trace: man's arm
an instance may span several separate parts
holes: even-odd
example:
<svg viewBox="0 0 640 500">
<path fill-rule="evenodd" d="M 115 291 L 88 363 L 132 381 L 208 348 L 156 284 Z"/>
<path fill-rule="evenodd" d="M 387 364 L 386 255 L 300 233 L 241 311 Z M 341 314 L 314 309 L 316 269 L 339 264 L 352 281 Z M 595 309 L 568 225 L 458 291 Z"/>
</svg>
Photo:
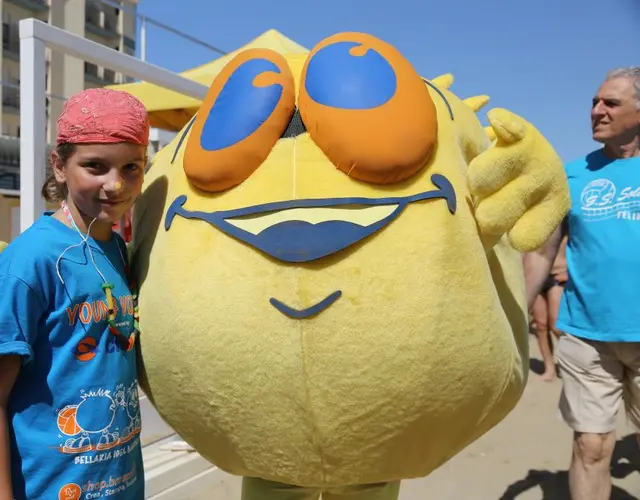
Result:
<svg viewBox="0 0 640 500">
<path fill-rule="evenodd" d="M 10 458 L 9 431 L 7 404 L 9 397 L 18 375 L 21 364 L 21 357 L 12 355 L 10 356 L 0 356 L 0 500 L 13 500 L 14 496 L 12 491 Z"/>
<path fill-rule="evenodd" d="M 564 222 L 556 229 L 552 235 L 544 245 L 536 251 L 524 254 L 523 260 L 526 288 L 526 293 L 528 308 L 531 309 L 536 298 L 543 286 L 550 273 L 560 247 L 564 233 Z"/>
</svg>

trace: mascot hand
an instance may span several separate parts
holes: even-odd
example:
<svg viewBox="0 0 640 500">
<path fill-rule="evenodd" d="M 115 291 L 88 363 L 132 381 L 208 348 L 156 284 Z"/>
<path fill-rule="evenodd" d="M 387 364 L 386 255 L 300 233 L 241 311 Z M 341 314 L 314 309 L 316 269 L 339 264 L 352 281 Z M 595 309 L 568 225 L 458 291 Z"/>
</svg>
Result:
<svg viewBox="0 0 640 500">
<path fill-rule="evenodd" d="M 522 252 L 532 251 L 542 246 L 566 215 L 570 207 L 570 198 L 567 180 L 562 162 L 552 147 L 536 128 L 522 118 L 504 109 L 493 109 L 488 114 L 490 126 L 490 137 L 495 136 L 494 146 L 473 159 L 468 168 L 468 179 L 470 191 L 476 202 L 476 219 L 485 245 L 491 248 L 506 232 L 513 247 Z"/>
<path fill-rule="evenodd" d="M 0 253 L 9 245 L 6 242 L 0 241 Z"/>
</svg>

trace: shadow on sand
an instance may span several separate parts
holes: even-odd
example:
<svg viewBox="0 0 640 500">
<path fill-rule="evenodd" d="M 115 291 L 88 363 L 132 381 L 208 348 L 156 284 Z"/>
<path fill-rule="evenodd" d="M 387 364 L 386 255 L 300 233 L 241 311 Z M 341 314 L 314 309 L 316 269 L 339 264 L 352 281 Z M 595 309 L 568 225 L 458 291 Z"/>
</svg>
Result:
<svg viewBox="0 0 640 500">
<path fill-rule="evenodd" d="M 545 370 L 544 362 L 538 359 L 532 357 L 529 362 L 530 371 L 538 375 L 542 375 Z M 556 375 L 559 379 L 561 377 L 560 370 L 556 364 Z"/>
<path fill-rule="evenodd" d="M 567 471 L 554 472 L 542 470 L 530 470 L 527 476 L 509 486 L 499 500 L 517 500 L 521 494 L 538 487 L 542 490 L 541 500 L 571 500 Z M 613 478 L 623 479 L 632 474 L 640 472 L 640 454 L 634 434 L 630 434 L 617 441 L 612 460 L 611 469 L 611 474 Z M 639 498 L 614 485 L 612 489 L 611 500 L 639 500 Z"/>
</svg>

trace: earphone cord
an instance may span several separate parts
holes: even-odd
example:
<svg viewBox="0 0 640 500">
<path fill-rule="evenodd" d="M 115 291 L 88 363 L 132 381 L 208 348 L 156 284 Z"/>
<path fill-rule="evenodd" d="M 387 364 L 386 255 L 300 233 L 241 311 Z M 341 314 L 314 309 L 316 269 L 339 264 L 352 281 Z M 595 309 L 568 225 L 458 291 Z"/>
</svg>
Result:
<svg viewBox="0 0 640 500">
<path fill-rule="evenodd" d="M 105 285 L 107 281 L 99 269 L 96 262 L 90 245 L 88 241 L 92 224 L 98 219 L 94 218 L 89 225 L 87 229 L 87 234 L 85 235 L 81 232 L 67 206 L 63 201 L 63 208 L 68 219 L 72 226 L 79 234 L 82 240 L 81 242 L 67 247 L 58 258 L 56 264 L 56 268 L 57 274 L 62 284 L 65 284 L 60 272 L 60 262 L 65 253 L 72 248 L 86 244 L 93 265 Z M 119 244 L 117 245 L 123 265 L 126 269 L 126 262 Z"/>
</svg>

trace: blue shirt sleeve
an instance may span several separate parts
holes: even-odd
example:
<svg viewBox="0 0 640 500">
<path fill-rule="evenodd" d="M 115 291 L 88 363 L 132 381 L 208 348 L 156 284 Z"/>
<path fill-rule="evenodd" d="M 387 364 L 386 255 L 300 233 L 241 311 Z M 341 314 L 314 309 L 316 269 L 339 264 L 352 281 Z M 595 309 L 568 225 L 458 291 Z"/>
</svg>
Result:
<svg viewBox="0 0 640 500">
<path fill-rule="evenodd" d="M 17 355 L 23 357 L 23 365 L 29 363 L 33 358 L 33 346 L 37 336 L 39 322 L 42 312 L 42 306 L 36 293 L 29 285 L 19 278 L 10 275 L 0 276 L 0 355 Z"/>
</svg>

